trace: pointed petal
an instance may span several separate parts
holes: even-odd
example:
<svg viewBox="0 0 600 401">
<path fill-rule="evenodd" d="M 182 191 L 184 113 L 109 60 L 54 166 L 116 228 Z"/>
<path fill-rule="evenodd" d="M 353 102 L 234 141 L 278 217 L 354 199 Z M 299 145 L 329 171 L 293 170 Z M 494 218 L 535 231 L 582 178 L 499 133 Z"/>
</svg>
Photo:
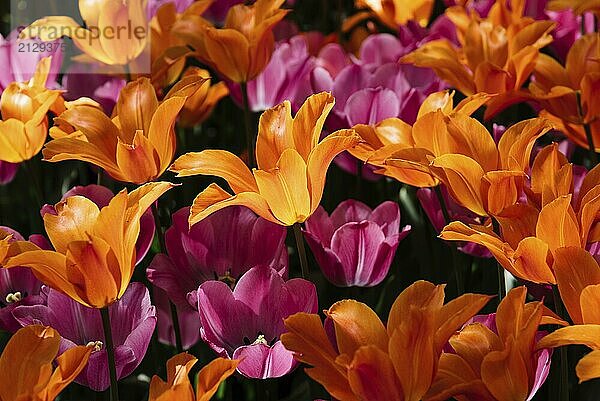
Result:
<svg viewBox="0 0 600 401">
<path fill-rule="evenodd" d="M 205 150 L 201 152 L 192 152 L 184 154 L 177 159 L 170 168 L 170 171 L 177 173 L 177 177 L 183 177 L 201 174 L 202 175 L 213 175 L 225 179 L 231 188 L 235 193 L 246 192 L 259 192 L 254 177 L 243 161 L 233 154 L 227 151 L 221 150 Z"/>
</svg>

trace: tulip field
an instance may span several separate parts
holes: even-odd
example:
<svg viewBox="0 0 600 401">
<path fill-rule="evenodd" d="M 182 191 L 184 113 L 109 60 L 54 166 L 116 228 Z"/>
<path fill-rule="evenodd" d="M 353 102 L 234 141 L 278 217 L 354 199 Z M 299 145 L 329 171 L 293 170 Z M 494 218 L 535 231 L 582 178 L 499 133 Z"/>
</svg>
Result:
<svg viewBox="0 0 600 401">
<path fill-rule="evenodd" d="M 8 0 L 0 3 L 0 401 L 595 401 L 600 390 L 600 84 L 599 0 Z"/>
</svg>

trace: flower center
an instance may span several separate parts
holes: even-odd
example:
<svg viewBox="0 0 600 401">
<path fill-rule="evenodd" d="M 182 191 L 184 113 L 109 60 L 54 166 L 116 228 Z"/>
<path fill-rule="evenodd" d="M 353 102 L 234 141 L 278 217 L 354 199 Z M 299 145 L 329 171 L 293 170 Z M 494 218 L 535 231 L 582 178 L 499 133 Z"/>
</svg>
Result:
<svg viewBox="0 0 600 401">
<path fill-rule="evenodd" d="M 255 345 L 262 344 L 267 346 L 269 345 L 264 335 L 263 334 L 259 334 L 257 338 L 251 345 Z"/>
<path fill-rule="evenodd" d="M 92 353 L 100 351 L 103 347 L 103 342 L 99 341 L 91 341 L 86 344 L 87 347 L 93 347 Z"/>
<path fill-rule="evenodd" d="M 235 286 L 236 280 L 231 274 L 230 270 L 228 270 L 223 276 L 219 276 L 217 279 L 222 282 L 226 283 L 229 287 L 233 288 Z"/>
<path fill-rule="evenodd" d="M 15 303 L 21 301 L 23 298 L 22 293 L 18 291 L 17 292 L 8 294 L 5 299 L 6 303 L 9 304 Z"/>
</svg>

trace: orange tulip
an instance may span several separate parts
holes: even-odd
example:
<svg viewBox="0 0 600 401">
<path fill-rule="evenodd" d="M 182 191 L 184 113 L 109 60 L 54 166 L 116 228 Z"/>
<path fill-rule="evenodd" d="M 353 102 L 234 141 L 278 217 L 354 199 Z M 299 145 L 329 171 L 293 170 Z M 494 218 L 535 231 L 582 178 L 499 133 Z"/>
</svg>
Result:
<svg viewBox="0 0 600 401">
<path fill-rule="evenodd" d="M 359 124 L 354 128 L 363 140 L 349 151 L 355 157 L 378 168 L 375 172 L 390 177 L 407 184 L 419 187 L 431 187 L 439 184 L 439 180 L 435 177 L 429 167 L 432 158 L 448 153 L 463 152 L 477 160 L 481 154 L 484 159 L 489 157 L 485 151 L 495 146 L 487 134 L 475 139 L 480 146 L 469 146 L 464 143 L 474 137 L 470 131 L 450 122 L 449 117 L 459 115 L 460 118 L 469 116 L 489 100 L 487 96 L 480 94 L 469 97 L 454 107 L 453 100 L 454 94 L 448 91 L 441 91 L 429 95 L 420 107 L 416 121 L 413 127 L 397 118 L 389 118 L 373 126 Z"/>
<path fill-rule="evenodd" d="M 576 344 L 581 344 L 590 347 L 593 351 L 582 358 L 577 364 L 576 373 L 581 382 L 600 377 L 600 267 L 594 258 L 586 251 L 577 247 L 567 247 L 556 250 L 555 254 L 554 269 L 556 273 L 560 295 L 575 325 L 562 328 L 546 336 L 539 342 L 538 347 L 555 347 Z"/>
<path fill-rule="evenodd" d="M 149 401 L 209 401 L 213 395 L 217 392 L 219 385 L 235 372 L 238 364 L 237 360 L 219 358 L 214 360 L 200 370 L 197 376 L 197 388 L 195 398 L 192 385 L 189 380 L 188 374 L 197 361 L 197 359 L 189 354 L 185 353 L 181 353 L 169 359 L 167 363 L 167 382 L 165 382 L 157 376 L 153 377 L 150 385 L 149 396 Z"/>
<path fill-rule="evenodd" d="M 600 241 L 600 231 L 595 217 L 600 210 L 600 185 L 597 185 L 600 168 L 592 169 L 583 181 L 577 202 L 572 205 L 572 173 L 564 166 L 571 167 L 567 164 L 555 166 L 556 175 L 535 171 L 540 164 L 553 165 L 546 162 L 548 158 L 546 148 L 537 156 L 532 178 L 532 188 L 539 188 L 541 203 L 542 207 L 539 211 L 532 203 L 515 205 L 507 208 L 496 217 L 501 229 L 501 236 L 495 233 L 488 227 L 471 225 L 470 227 L 460 222 L 453 222 L 444 228 L 440 237 L 447 240 L 473 242 L 486 247 L 503 267 L 517 277 L 534 282 L 555 284 L 557 280 L 556 273 L 552 267 L 552 260 L 558 250 L 563 247 L 578 247 L 585 250 L 587 244 Z M 539 177 L 545 178 L 546 182 L 537 183 Z"/>
<path fill-rule="evenodd" d="M 189 221 L 191 226 L 216 211 L 228 206 L 237 205 L 246 206 L 262 217 L 275 223 L 286 226 L 304 222 L 317 208 L 322 196 L 328 166 L 338 154 L 357 144 L 359 139 L 353 130 L 342 130 L 334 132 L 319 142 L 319 138 L 326 118 L 333 106 L 334 100 L 330 93 L 321 93 L 309 97 L 293 119 L 291 113 L 291 103 L 287 101 L 263 113 L 260 119 L 256 149 L 258 169 L 249 170 L 241 159 L 226 150 L 207 150 L 195 153 L 188 153 L 177 159 L 170 169 L 182 177 L 201 174 L 221 177 L 227 182 L 235 195 L 231 195 L 216 184 L 212 184 L 197 196 L 192 206 Z"/>
<path fill-rule="evenodd" d="M 192 13 L 185 14 L 173 27 L 173 31 L 195 50 L 199 58 L 228 79 L 235 82 L 247 82 L 253 79 L 262 72 L 270 60 L 274 47 L 273 27 L 285 17 L 288 11 L 280 9 L 285 0 L 258 0 L 252 5 L 237 4 L 229 9 L 223 28 L 217 28 L 200 16 Z"/>
<path fill-rule="evenodd" d="M 199 89 L 206 80 L 200 77 L 192 77 L 169 92 L 163 101 L 158 102 L 153 86 L 147 78 L 142 78 L 130 83 L 121 91 L 112 120 L 99 109 L 84 102 L 75 102 L 55 120 L 56 126 L 51 129 L 50 134 L 55 139 L 47 144 L 43 151 L 44 158 L 51 162 L 70 160 L 80 160 L 89 162 L 103 169 L 116 180 L 140 184 L 154 180 L 162 175 L 172 161 L 176 148 L 176 138 L 174 128 L 176 118 L 184 106 L 187 97 Z"/>
<path fill-rule="evenodd" d="M 443 154 L 431 160 L 430 169 L 437 178 L 447 186 L 449 192 L 458 203 L 480 216 L 500 216 L 504 210 L 517 202 L 523 190 L 525 174 L 529 167 L 529 158 L 534 144 L 537 139 L 553 128 L 549 121 L 539 118 L 521 121 L 508 129 L 503 135 L 496 147 L 487 130 L 475 119 L 468 117 L 460 118 L 450 117 L 451 121 L 456 119 L 456 125 L 469 132 L 471 137 L 463 142 L 464 149 L 451 153 Z M 478 155 L 477 159 L 464 154 L 470 151 Z M 487 141 L 488 149 L 485 154 L 483 146 Z"/>
<path fill-rule="evenodd" d="M 51 328 L 38 325 L 30 325 L 18 330 L 9 341 L 0 357 L 0 370 L 2 374 L 0 378 L 0 399 L 4 401 L 21 400 L 52 401 L 72 382 L 85 367 L 92 351 L 93 347 L 77 346 L 66 351 L 57 358 L 61 338 L 58 332 Z M 56 357 L 57 368 L 53 365 Z"/>
<path fill-rule="evenodd" d="M 64 110 L 59 90 L 47 90 L 46 85 L 51 62 L 51 58 L 43 58 L 38 64 L 33 77 L 26 83 L 13 82 L 3 91 L 0 100 L 0 110 L 2 117 L 0 121 L 0 161 L 16 163 L 28 160 L 35 156 L 41 149 L 47 137 L 48 125 L 47 114 L 50 109 L 55 113 Z"/>
<path fill-rule="evenodd" d="M 12 257 L 6 264 L 7 268 L 21 266 L 29 267 L 39 280 L 86 306 L 97 308 L 107 307 L 121 297 L 127 288 L 133 274 L 136 257 L 135 245 L 140 231 L 140 219 L 143 213 L 164 193 L 173 187 L 171 183 L 159 182 L 144 185 L 129 193 L 124 189 L 112 199 L 109 205 L 100 210 L 92 200 L 79 196 L 69 197 L 56 205 L 57 215 L 48 213 L 44 215 L 44 223 L 46 231 L 55 251 L 37 249 L 24 252 Z"/>
<path fill-rule="evenodd" d="M 355 3 L 356 8 L 361 9 L 366 8 L 371 11 L 367 14 L 360 13 L 352 19 L 356 22 L 357 17 L 363 19 L 368 16 L 373 16 L 390 28 L 395 31 L 402 25 L 406 25 L 410 21 L 414 21 L 423 27 L 428 25 L 433 10 L 434 0 L 418 0 L 414 1 L 400 0 L 356 0 Z"/>
<path fill-rule="evenodd" d="M 453 333 L 484 306 L 491 298 L 483 295 L 466 294 L 444 305 L 444 285 L 437 286 L 425 281 L 418 281 L 402 292 L 392 306 L 386 327 L 368 306 L 353 300 L 345 300 L 336 303 L 325 313 L 333 323 L 336 344 L 331 344 L 318 315 L 299 313 L 285 319 L 285 325 L 289 332 L 282 335 L 281 339 L 286 348 L 294 352 L 297 359 L 311 366 L 305 369 L 307 374 L 322 385 L 333 397 L 342 401 L 368 400 L 373 401 L 420 401 L 430 387 L 436 373 L 439 358 L 446 343 Z"/>
<path fill-rule="evenodd" d="M 150 22 L 151 38 L 151 58 L 152 82 L 158 87 L 165 87 L 174 84 L 185 68 L 186 58 L 194 54 L 192 51 L 179 36 L 175 34 L 173 29 L 177 22 L 186 16 L 186 18 L 197 18 L 207 10 L 214 0 L 197 0 L 190 5 L 183 13 L 177 13 L 176 5 L 172 2 L 166 2 L 157 9 L 156 14 Z"/>
<path fill-rule="evenodd" d="M 489 102 L 485 118 L 491 117 L 509 104 L 528 98 L 528 93 L 521 89 L 533 70 L 540 49 L 553 41 L 550 32 L 555 24 L 549 21 L 536 21 L 527 17 L 523 17 L 524 1 L 511 1 L 509 7 L 506 0 L 498 0 L 487 18 L 482 18 L 474 12 L 470 13 L 462 7 L 453 7 L 447 10 L 446 14 L 456 26 L 459 40 L 458 48 L 446 39 L 437 40 L 429 42 L 402 58 L 401 61 L 434 70 L 438 76 L 466 95 L 479 93 L 498 94 Z"/>
<path fill-rule="evenodd" d="M 544 109 L 541 114 L 556 122 L 558 127 L 572 140 L 580 146 L 587 148 L 589 144 L 583 124 L 590 124 L 595 149 L 600 151 L 600 105 L 597 101 L 597 93 L 600 88 L 600 67 L 597 62 L 600 57 L 600 33 L 591 33 L 580 38 L 575 42 L 569 51 L 564 67 L 557 61 L 548 55 L 540 55 L 536 62 L 534 73 L 536 79 L 530 83 L 529 90 Z"/>
<path fill-rule="evenodd" d="M 190 82 L 199 79 L 204 80 L 199 89 L 187 99 L 180 114 L 179 124 L 183 127 L 193 127 L 200 124 L 208 118 L 216 105 L 221 99 L 229 94 L 229 91 L 226 84 L 221 81 L 214 85 L 211 85 L 211 77 L 209 71 L 195 67 L 189 67 L 184 74 L 181 80 L 175 84 L 172 90 L 176 90 L 181 87 L 182 88 Z"/>
<path fill-rule="evenodd" d="M 546 311 L 541 302 L 524 303 L 527 294 L 526 287 L 519 287 L 511 290 L 499 305 L 495 318 L 496 330 L 491 330 L 488 326 L 477 322 L 468 324 L 450 338 L 449 343 L 454 352 L 442 354 L 437 375 L 431 389 L 423 400 L 430 401 L 442 401 L 451 398 L 484 401 L 501 401 L 526 400 L 539 388 L 538 375 L 539 363 L 549 363 L 550 356 L 546 354 L 542 361 L 538 361 L 540 351 L 536 350 L 536 337 L 539 325 L 552 323 L 565 324 L 554 315 L 544 316 Z"/>
<path fill-rule="evenodd" d="M 70 37 L 76 45 L 84 54 L 77 58 L 81 61 L 89 62 L 96 61 L 109 65 L 127 65 L 141 54 L 145 48 L 148 40 L 148 26 L 145 7 L 146 0 L 79 0 L 79 11 L 85 23 L 85 27 L 80 26 L 73 18 L 66 16 L 50 16 L 37 20 L 22 31 L 20 38 L 37 37 L 45 41 L 52 41 L 64 36 Z"/>
</svg>

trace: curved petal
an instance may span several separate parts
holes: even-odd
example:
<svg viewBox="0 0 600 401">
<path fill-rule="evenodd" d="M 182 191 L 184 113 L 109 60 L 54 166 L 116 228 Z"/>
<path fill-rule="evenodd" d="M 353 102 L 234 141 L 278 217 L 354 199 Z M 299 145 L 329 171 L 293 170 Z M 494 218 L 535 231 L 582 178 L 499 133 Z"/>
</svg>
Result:
<svg viewBox="0 0 600 401">
<path fill-rule="evenodd" d="M 388 355 L 378 347 L 370 345 L 360 347 L 354 354 L 354 357 L 348 369 L 348 380 L 353 392 L 362 400 L 379 401 L 403 400 L 403 389 L 394 370 L 394 367 Z"/>
<path fill-rule="evenodd" d="M 195 175 L 213 175 L 224 179 L 235 193 L 246 192 L 259 192 L 254 177 L 243 161 L 233 154 L 227 151 L 221 150 L 205 150 L 201 152 L 191 152 L 179 157 L 170 168 L 170 171 L 177 173 L 177 177 L 183 177 Z"/>
</svg>

